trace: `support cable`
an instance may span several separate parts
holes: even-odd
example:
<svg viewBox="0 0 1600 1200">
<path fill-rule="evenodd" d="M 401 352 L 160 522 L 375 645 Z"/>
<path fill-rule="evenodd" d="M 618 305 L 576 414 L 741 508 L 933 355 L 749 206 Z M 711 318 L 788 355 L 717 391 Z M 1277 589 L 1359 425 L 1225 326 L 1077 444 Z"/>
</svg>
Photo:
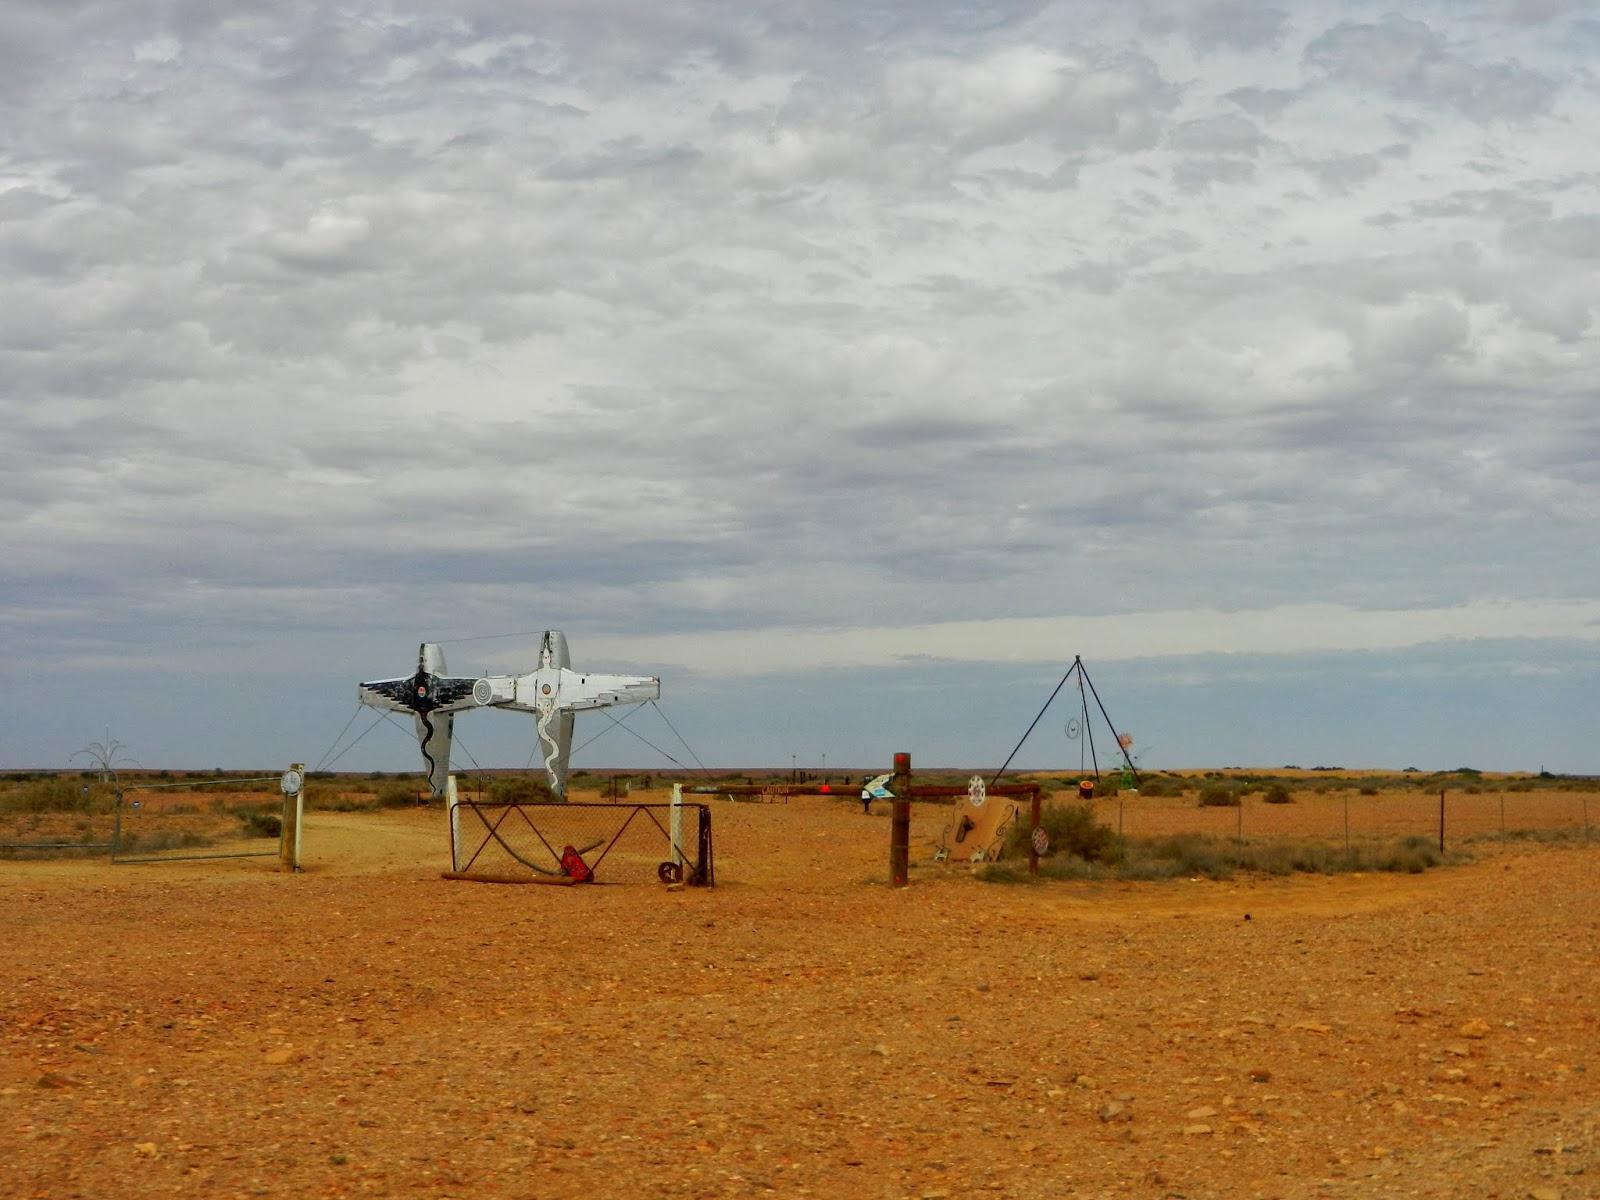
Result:
<svg viewBox="0 0 1600 1200">
<path fill-rule="evenodd" d="M 324 763 L 337 747 L 351 726 L 359 716 L 364 706 L 358 701 L 354 711 L 349 719 L 314 767 L 310 769 L 314 772 L 321 770 Z"/>
<path fill-rule="evenodd" d="M 1044 715 L 1073 672 L 1081 669 L 1081 657 L 1075 656 L 1073 663 L 1064 674 L 1047 700 L 1002 765 L 989 782 L 989 787 L 998 781 L 1005 770 Z"/>
<path fill-rule="evenodd" d="M 686 765 L 647 738 L 633 730 L 622 725 L 622 722 L 613 717 L 603 709 L 596 710 L 618 727 L 662 755 L 675 765 L 685 770 L 689 769 Z"/>
<path fill-rule="evenodd" d="M 1087 680 L 1087 675 L 1084 671 L 1084 677 L 1087 681 L 1091 694 L 1093 694 L 1100 711 L 1115 739 L 1126 763 L 1136 782 L 1141 782 L 1137 769 L 1131 758 L 1107 712 L 1091 680 Z"/>
<path fill-rule="evenodd" d="M 655 700 L 650 700 L 650 704 L 678 739 L 685 749 L 694 760 L 701 772 L 709 777 L 711 773 L 686 741 Z"/>
<path fill-rule="evenodd" d="M 317 771 L 328 770 L 357 745 L 380 724 L 391 720 L 391 714 L 380 711 L 378 719 L 333 758 L 319 765 Z M 396 725 L 404 733 L 403 727 Z"/>
</svg>

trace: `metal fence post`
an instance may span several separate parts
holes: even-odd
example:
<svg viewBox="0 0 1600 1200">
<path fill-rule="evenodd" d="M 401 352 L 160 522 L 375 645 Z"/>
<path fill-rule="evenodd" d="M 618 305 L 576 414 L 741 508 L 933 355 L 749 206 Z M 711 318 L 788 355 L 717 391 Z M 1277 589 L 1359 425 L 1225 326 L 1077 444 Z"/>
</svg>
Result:
<svg viewBox="0 0 1600 1200">
<path fill-rule="evenodd" d="M 686 861 L 682 848 L 682 782 L 673 782 L 669 824 L 669 838 L 672 848 L 672 861 L 682 870 Z"/>
<path fill-rule="evenodd" d="M 456 775 L 451 774 L 447 776 L 445 798 L 448 821 L 447 825 L 449 832 L 452 871 L 462 871 L 459 830 L 459 806 L 460 802 Z"/>
</svg>

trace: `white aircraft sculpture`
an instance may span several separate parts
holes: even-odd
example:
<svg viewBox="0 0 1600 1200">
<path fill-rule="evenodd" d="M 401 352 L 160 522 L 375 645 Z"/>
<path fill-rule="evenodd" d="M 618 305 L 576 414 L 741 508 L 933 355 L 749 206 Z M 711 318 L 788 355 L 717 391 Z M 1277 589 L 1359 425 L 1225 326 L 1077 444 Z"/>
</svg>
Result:
<svg viewBox="0 0 1600 1200">
<path fill-rule="evenodd" d="M 571 669 L 567 641 L 560 631 L 544 631 L 538 667 L 525 675 L 497 675 L 473 678 L 447 676 L 443 652 L 438 644 L 423 643 L 419 650 L 417 671 L 412 676 L 360 683 L 357 697 L 363 705 L 412 714 L 433 795 L 442 796 L 447 783 L 454 714 L 489 707 L 533 714 L 551 789 L 560 796 L 566 793 L 575 712 L 646 702 L 660 698 L 659 677 L 579 673 Z"/>
</svg>

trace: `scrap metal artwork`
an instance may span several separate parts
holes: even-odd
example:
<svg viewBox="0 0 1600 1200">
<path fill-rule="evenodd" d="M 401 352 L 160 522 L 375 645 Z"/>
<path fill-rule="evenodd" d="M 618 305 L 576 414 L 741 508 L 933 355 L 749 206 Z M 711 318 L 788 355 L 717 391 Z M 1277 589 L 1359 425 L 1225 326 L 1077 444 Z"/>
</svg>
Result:
<svg viewBox="0 0 1600 1200">
<path fill-rule="evenodd" d="M 693 886 L 715 886 L 711 816 L 706 804 L 683 804 L 680 811 L 696 816 L 694 833 L 674 844 L 670 804 L 580 803 L 496 803 L 459 799 L 451 807 L 452 869 L 446 877 L 491 882 L 570 884 L 585 882 L 635 882 L 650 879 Z"/>
</svg>

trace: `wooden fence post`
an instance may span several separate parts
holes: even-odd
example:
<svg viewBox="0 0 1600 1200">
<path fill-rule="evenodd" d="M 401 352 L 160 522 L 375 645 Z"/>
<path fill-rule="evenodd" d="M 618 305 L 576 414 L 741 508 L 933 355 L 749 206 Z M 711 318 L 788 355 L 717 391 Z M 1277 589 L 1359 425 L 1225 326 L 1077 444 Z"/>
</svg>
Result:
<svg viewBox="0 0 1600 1200">
<path fill-rule="evenodd" d="M 891 789 L 893 793 L 890 854 L 890 881 L 892 887 L 906 887 L 909 881 L 909 839 L 911 772 L 910 754 L 906 752 L 897 752 L 894 756 L 894 776 Z"/>
<path fill-rule="evenodd" d="M 283 801 L 281 811 L 280 838 L 280 871 L 298 872 L 300 868 L 300 830 L 303 813 L 304 782 L 306 769 L 304 763 L 293 763 L 282 779 Z"/>
</svg>

